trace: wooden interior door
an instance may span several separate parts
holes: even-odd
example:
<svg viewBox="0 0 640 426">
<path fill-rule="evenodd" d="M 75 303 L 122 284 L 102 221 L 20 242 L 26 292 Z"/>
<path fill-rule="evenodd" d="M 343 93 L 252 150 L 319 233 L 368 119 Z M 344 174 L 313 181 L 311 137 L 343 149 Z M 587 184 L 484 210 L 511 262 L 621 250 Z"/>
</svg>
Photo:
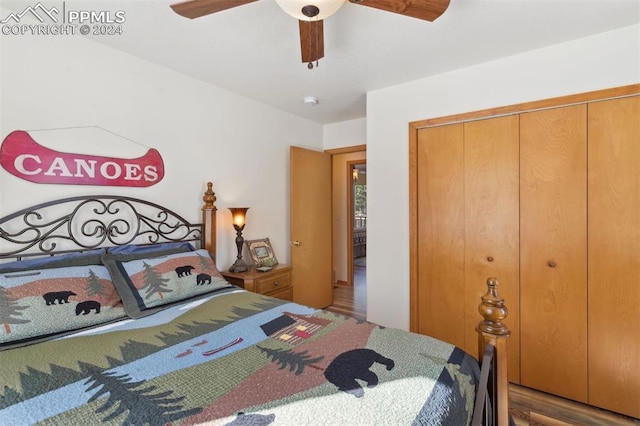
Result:
<svg viewBox="0 0 640 426">
<path fill-rule="evenodd" d="M 418 254 L 418 287 L 417 291 L 418 327 L 417 332 L 463 347 L 465 342 L 464 304 L 460 302 L 464 292 L 464 200 L 463 139 L 464 133 L 462 124 L 451 125 L 419 129 L 418 133 L 417 150 L 417 178 Z"/>
<path fill-rule="evenodd" d="M 293 298 L 295 302 L 320 309 L 332 304 L 332 241 L 331 154 L 290 146 L 290 216 L 291 254 L 293 290 Z"/>
<path fill-rule="evenodd" d="M 519 222 L 519 115 L 501 117 L 468 122 L 464 124 L 464 143 L 465 253 L 465 350 L 473 354 L 477 353 L 477 334 L 475 327 L 482 318 L 478 312 L 478 304 L 482 295 L 486 293 L 486 281 L 488 277 L 496 277 L 500 284 L 498 290 L 510 311 L 505 322 L 511 332 L 507 350 L 509 381 L 519 383 L 520 362 L 519 357 Z"/>
<path fill-rule="evenodd" d="M 586 214 L 587 210 L 586 165 L 586 104 L 520 114 L 520 163 L 520 219 L 521 263 L 520 267 L 521 361 L 521 384 L 582 402 L 587 402 L 587 315 Z"/>
<path fill-rule="evenodd" d="M 640 96 L 590 103 L 588 114 L 589 150 L 588 163 L 589 217 L 588 221 L 589 267 L 589 403 L 610 410 L 640 418 Z"/>
</svg>

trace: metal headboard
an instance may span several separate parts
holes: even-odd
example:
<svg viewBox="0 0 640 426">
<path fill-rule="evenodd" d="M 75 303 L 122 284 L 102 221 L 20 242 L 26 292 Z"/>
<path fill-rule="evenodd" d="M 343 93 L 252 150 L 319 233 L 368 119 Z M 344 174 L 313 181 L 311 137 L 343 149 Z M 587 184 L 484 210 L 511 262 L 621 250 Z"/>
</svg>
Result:
<svg viewBox="0 0 640 426">
<path fill-rule="evenodd" d="M 204 241 L 203 224 L 192 224 L 171 210 L 151 202 L 130 197 L 103 195 L 81 196 L 62 199 L 36 205 L 6 216 L 0 219 L 0 258 L 18 258 L 42 255 L 50 255 L 130 244 L 153 244 L 165 242 L 199 242 L 198 247 L 203 247 Z"/>
</svg>

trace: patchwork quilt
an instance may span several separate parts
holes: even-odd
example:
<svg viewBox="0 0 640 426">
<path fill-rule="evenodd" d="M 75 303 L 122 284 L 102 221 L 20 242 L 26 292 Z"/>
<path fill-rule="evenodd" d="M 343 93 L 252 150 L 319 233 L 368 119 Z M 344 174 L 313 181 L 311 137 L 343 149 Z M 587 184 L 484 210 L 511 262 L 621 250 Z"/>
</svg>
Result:
<svg viewBox="0 0 640 426">
<path fill-rule="evenodd" d="M 462 425 L 470 423 L 479 371 L 477 362 L 458 348 L 431 338 L 367 322 L 240 290 L 227 290 L 135 320 L 128 319 L 61 338 L 0 352 L 0 424 L 75 424 L 188 425 L 205 423 L 216 425 L 337 425 L 352 424 L 401 425 Z"/>
</svg>

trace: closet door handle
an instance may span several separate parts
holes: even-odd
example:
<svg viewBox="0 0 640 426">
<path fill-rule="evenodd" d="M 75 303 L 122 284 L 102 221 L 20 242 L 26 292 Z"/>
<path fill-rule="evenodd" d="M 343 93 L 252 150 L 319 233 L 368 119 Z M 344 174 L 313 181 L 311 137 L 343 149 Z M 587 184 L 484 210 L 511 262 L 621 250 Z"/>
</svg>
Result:
<svg viewBox="0 0 640 426">
<path fill-rule="evenodd" d="M 552 261 L 548 261 L 547 265 L 551 268 L 555 268 L 557 266 L 556 263 L 557 262 Z"/>
</svg>

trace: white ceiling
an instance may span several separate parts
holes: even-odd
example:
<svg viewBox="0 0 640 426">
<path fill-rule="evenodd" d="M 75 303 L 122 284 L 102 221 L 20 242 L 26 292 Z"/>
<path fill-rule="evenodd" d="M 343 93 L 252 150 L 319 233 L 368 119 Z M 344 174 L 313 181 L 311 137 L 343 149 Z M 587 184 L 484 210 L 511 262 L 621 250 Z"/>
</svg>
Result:
<svg viewBox="0 0 640 426">
<path fill-rule="evenodd" d="M 318 67 L 310 70 L 301 62 L 297 21 L 282 11 L 273 0 L 262 0 L 192 20 L 176 15 L 168 5 L 178 1 L 163 0 L 66 0 L 66 8 L 82 6 L 94 10 L 123 10 L 127 13 L 122 35 L 94 37 L 97 41 L 204 81 L 322 124 L 364 117 L 367 92 L 413 80 L 634 24 L 640 22 L 640 0 L 452 0 L 448 10 L 433 23 L 348 3 L 324 22 L 325 54 Z M 310 108 L 302 100 L 311 95 L 319 99 L 318 105 Z M 52 2 L 41 0 L 45 5 Z"/>
</svg>

